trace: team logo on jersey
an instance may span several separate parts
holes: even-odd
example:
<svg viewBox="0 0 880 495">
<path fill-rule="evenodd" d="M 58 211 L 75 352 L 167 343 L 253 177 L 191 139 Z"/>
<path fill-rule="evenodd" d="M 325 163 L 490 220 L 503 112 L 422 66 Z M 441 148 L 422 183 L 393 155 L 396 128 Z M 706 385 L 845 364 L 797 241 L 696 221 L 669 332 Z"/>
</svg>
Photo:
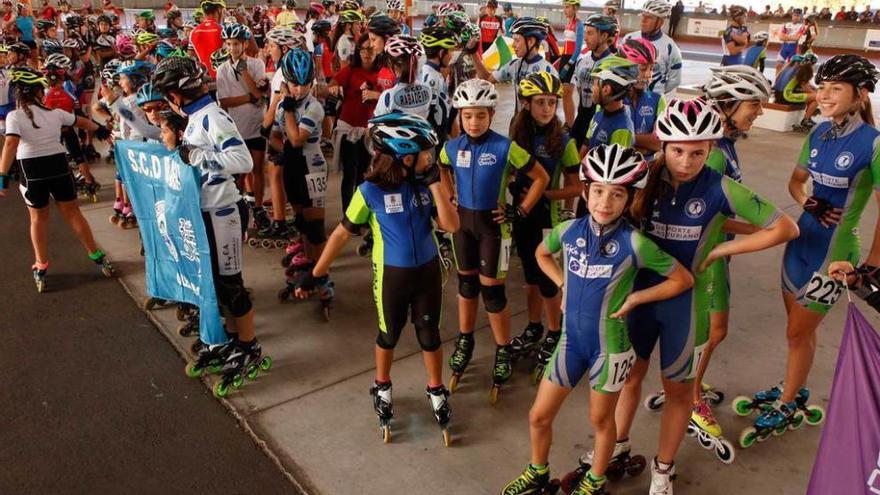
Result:
<svg viewBox="0 0 880 495">
<path fill-rule="evenodd" d="M 649 106 L 644 106 L 639 109 L 639 115 L 645 117 L 654 115 L 654 108 L 653 108 Z"/>
<path fill-rule="evenodd" d="M 600 143 L 606 143 L 608 140 L 608 136 L 607 132 L 603 129 L 604 130 L 601 130 L 597 133 L 596 138 Z"/>
<path fill-rule="evenodd" d="M 412 85 L 403 88 L 394 95 L 394 100 L 397 105 L 402 108 L 415 108 L 429 104 L 430 98 L 430 91 L 428 87 L 421 85 Z"/>
<path fill-rule="evenodd" d="M 494 154 L 490 153 L 482 153 L 479 158 L 478 161 L 479 166 L 491 166 L 497 164 L 497 158 Z"/>
<path fill-rule="evenodd" d="M 577 274 L 581 273 L 582 267 L 581 263 L 577 260 L 572 258 L 569 262 L 569 270 L 573 273 Z"/>
<path fill-rule="evenodd" d="M 392 194 L 388 194 L 384 195 L 384 199 L 385 209 L 386 213 L 390 214 L 403 212 L 404 208 L 402 199 L 402 195 L 399 193 Z"/>
<path fill-rule="evenodd" d="M 431 199 L 429 194 L 425 192 L 420 192 L 420 197 L 422 205 L 423 206 L 429 206 L 431 203 Z"/>
<path fill-rule="evenodd" d="M 614 257 L 618 253 L 620 248 L 619 243 L 615 240 L 611 240 L 602 246 L 602 254 L 606 257 Z"/>
<path fill-rule="evenodd" d="M 849 152 L 843 152 L 836 157 L 835 164 L 835 168 L 842 171 L 848 169 L 852 164 L 854 160 L 853 154 Z"/>
<path fill-rule="evenodd" d="M 585 247 L 586 245 L 586 240 L 583 238 L 578 238 L 576 241 L 576 245 L 581 248 Z"/>
<path fill-rule="evenodd" d="M 818 149 L 813 148 L 810 152 L 810 156 L 811 158 L 815 158 L 818 154 Z"/>
<path fill-rule="evenodd" d="M 694 219 L 698 218 L 702 216 L 706 209 L 706 204 L 704 200 L 700 198 L 693 198 L 686 203 L 685 208 L 685 212 L 687 216 Z"/>
<path fill-rule="evenodd" d="M 541 157 L 542 158 L 550 158 L 550 156 L 546 149 L 546 147 L 542 144 L 535 148 L 535 153 L 534 151 L 535 156 Z"/>
</svg>

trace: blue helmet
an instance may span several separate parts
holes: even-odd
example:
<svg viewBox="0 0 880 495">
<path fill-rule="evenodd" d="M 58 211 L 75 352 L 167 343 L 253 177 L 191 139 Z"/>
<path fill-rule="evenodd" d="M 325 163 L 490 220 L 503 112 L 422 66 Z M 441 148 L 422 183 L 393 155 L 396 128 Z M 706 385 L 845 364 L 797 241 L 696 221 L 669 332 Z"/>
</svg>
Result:
<svg viewBox="0 0 880 495">
<path fill-rule="evenodd" d="M 136 105 L 140 107 L 147 103 L 155 101 L 164 101 L 164 96 L 153 88 L 152 84 L 148 83 L 140 87 L 136 94 L 135 101 Z"/>
<path fill-rule="evenodd" d="M 223 40 L 232 39 L 236 39 L 242 41 L 246 41 L 250 39 L 251 34 L 249 29 L 244 25 L 236 23 L 223 24 L 221 35 Z"/>
<path fill-rule="evenodd" d="M 155 48 L 155 52 L 158 57 L 164 58 L 170 55 L 176 48 L 173 44 L 167 41 L 163 40 L 158 43 Z"/>
<path fill-rule="evenodd" d="M 306 85 L 311 83 L 315 76 L 315 66 L 311 54 L 307 51 L 300 48 L 296 48 L 289 51 L 284 57 L 281 62 L 282 75 L 286 81 L 292 83 L 300 85 Z"/>
<path fill-rule="evenodd" d="M 397 111 L 369 119 L 368 124 L 368 134 L 374 149 L 380 152 L 397 156 L 416 154 L 423 150 L 431 149 L 438 144 L 438 138 L 431 124 L 427 120 L 415 115 Z"/>
<path fill-rule="evenodd" d="M 177 37 L 177 33 L 176 29 L 166 28 L 162 28 L 157 31 L 157 33 L 160 39 L 168 39 Z"/>
<path fill-rule="evenodd" d="M 155 67 L 153 64 L 138 60 L 124 61 L 118 68 L 115 75 L 125 75 L 136 84 L 141 84 L 150 80 L 151 74 Z"/>
</svg>

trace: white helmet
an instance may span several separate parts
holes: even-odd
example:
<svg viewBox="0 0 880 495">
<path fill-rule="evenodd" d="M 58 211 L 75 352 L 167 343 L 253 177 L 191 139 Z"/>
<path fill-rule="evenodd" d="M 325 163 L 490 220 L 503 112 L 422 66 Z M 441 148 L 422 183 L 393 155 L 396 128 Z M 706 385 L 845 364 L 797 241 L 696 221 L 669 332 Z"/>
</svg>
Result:
<svg viewBox="0 0 880 495">
<path fill-rule="evenodd" d="M 386 9 L 389 11 L 403 11 L 403 5 L 401 0 L 386 0 Z"/>
<path fill-rule="evenodd" d="M 759 43 L 768 41 L 769 37 L 769 35 L 767 31 L 759 31 L 755 33 L 755 34 L 751 36 L 751 41 L 754 43 Z"/>
<path fill-rule="evenodd" d="M 291 28 L 287 26 L 279 26 L 272 29 L 266 34 L 266 38 L 280 46 L 293 47 L 296 39 L 296 32 Z"/>
<path fill-rule="evenodd" d="M 461 83 L 456 89 L 452 99 L 453 103 L 453 107 L 458 109 L 476 107 L 487 107 L 492 108 L 496 107 L 498 96 L 497 91 L 492 83 L 482 79 L 474 78 Z"/>
<path fill-rule="evenodd" d="M 642 154 L 633 148 L 623 147 L 617 144 L 606 145 L 601 144 L 590 149 L 582 160 L 579 172 L 579 177 L 582 182 L 597 182 L 609 185 L 618 185 L 627 187 L 644 188 L 647 179 L 648 165 Z"/>
<path fill-rule="evenodd" d="M 55 53 L 50 55 L 46 59 L 45 64 L 48 68 L 50 66 L 60 69 L 69 70 L 71 67 L 71 60 L 63 54 Z"/>
<path fill-rule="evenodd" d="M 652 15 L 664 19 L 669 17 L 673 6 L 665 0 L 646 0 L 642 8 L 642 13 Z"/>
<path fill-rule="evenodd" d="M 771 85 L 768 79 L 755 68 L 745 65 L 733 65 L 721 67 L 711 67 L 712 77 L 702 88 L 705 99 L 716 101 L 739 100 L 768 100 L 771 95 Z"/>
<path fill-rule="evenodd" d="M 691 100 L 672 99 L 667 107 L 657 120 L 655 129 L 657 137 L 660 141 L 691 141 L 716 140 L 723 137 L 723 128 L 720 114 L 705 100 L 699 98 Z"/>
</svg>

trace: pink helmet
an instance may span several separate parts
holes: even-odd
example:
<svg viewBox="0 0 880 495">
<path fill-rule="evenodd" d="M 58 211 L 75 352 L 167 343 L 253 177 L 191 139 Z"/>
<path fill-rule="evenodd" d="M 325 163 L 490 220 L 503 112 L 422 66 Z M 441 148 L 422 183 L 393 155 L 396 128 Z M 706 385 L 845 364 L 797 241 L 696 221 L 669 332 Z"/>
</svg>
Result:
<svg viewBox="0 0 880 495">
<path fill-rule="evenodd" d="M 652 65 L 656 59 L 656 49 L 651 41 L 643 38 L 629 38 L 620 47 L 620 53 L 623 57 L 632 62 L 639 65 Z"/>
</svg>

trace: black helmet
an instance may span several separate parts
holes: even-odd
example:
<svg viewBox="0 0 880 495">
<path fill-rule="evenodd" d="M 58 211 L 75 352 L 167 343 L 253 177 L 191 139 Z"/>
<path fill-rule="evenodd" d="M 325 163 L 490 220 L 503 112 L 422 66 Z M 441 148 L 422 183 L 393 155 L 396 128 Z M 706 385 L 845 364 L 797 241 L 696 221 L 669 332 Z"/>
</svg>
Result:
<svg viewBox="0 0 880 495">
<path fill-rule="evenodd" d="M 16 42 L 8 47 L 9 51 L 16 53 L 25 57 L 29 57 L 31 53 L 31 48 L 27 45 L 21 42 Z"/>
<path fill-rule="evenodd" d="M 325 32 L 329 32 L 332 26 L 331 22 L 325 19 L 321 19 L 313 22 L 311 29 L 312 33 Z"/>
<path fill-rule="evenodd" d="M 70 15 L 65 21 L 66 26 L 73 29 L 81 27 L 84 23 L 83 17 L 78 15 Z"/>
<path fill-rule="evenodd" d="M 54 21 L 42 19 L 36 22 L 37 31 L 44 32 L 51 28 L 56 27 L 56 23 Z"/>
<path fill-rule="evenodd" d="M 398 22 L 385 14 L 376 14 L 371 16 L 368 22 L 368 31 L 380 36 L 392 36 L 402 33 L 401 28 Z"/>
<path fill-rule="evenodd" d="M 183 91 L 195 89 L 202 85 L 204 72 L 202 66 L 192 58 L 174 57 L 169 57 L 162 60 L 156 67 L 151 80 L 154 89 L 166 95 L 172 90 L 179 90 Z"/>
<path fill-rule="evenodd" d="M 746 8 L 741 6 L 736 5 L 732 5 L 728 10 L 728 16 L 733 19 L 734 18 L 744 16 L 747 14 Z"/>
<path fill-rule="evenodd" d="M 824 63 L 819 67 L 815 77 L 815 83 L 818 84 L 828 81 L 850 83 L 858 89 L 865 88 L 870 92 L 874 91 L 876 83 L 880 74 L 875 66 L 865 58 L 857 55 L 836 55 Z"/>
</svg>

